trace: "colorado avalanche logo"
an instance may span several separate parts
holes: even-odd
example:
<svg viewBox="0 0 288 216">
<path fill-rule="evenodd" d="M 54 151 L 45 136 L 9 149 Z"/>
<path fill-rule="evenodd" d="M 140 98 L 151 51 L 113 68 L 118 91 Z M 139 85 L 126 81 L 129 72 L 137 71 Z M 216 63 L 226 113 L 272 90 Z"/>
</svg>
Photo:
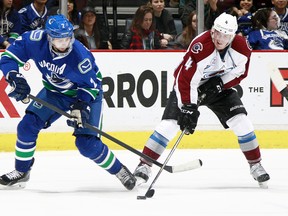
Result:
<svg viewBox="0 0 288 216">
<path fill-rule="evenodd" d="M 198 42 L 192 46 L 191 51 L 196 54 L 197 54 L 201 51 L 203 50 L 203 46 L 202 43 Z"/>
</svg>

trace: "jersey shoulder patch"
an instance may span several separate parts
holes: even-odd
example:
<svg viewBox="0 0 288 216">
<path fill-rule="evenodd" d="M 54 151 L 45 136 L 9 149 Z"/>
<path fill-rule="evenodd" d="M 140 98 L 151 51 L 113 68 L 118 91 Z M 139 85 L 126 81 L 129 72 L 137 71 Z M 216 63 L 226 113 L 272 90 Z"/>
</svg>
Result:
<svg viewBox="0 0 288 216">
<path fill-rule="evenodd" d="M 32 41 L 40 41 L 41 40 L 43 36 L 44 30 L 35 30 L 31 31 L 29 39 Z"/>
<path fill-rule="evenodd" d="M 82 74 L 86 74 L 88 72 L 92 69 L 92 64 L 89 58 L 86 58 L 78 64 L 78 68 L 79 70 Z"/>
<path fill-rule="evenodd" d="M 206 31 L 198 36 L 198 37 L 194 39 L 190 47 L 190 50 L 197 61 L 199 61 L 205 58 L 211 54 L 215 49 L 214 48 L 214 44 L 213 44 L 211 36 L 210 31 Z"/>
</svg>

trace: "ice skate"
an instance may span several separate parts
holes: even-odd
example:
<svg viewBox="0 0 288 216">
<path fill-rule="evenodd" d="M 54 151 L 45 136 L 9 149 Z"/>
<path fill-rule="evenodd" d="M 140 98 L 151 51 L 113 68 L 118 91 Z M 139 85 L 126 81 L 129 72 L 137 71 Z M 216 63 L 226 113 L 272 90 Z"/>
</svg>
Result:
<svg viewBox="0 0 288 216">
<path fill-rule="evenodd" d="M 20 172 L 16 170 L 13 171 L 8 173 L 1 176 L 0 179 L 0 188 L 3 189 L 21 189 L 25 188 L 26 184 L 28 181 L 30 177 L 30 171 L 23 173 L 25 172 Z"/>
<path fill-rule="evenodd" d="M 259 163 L 253 164 L 250 165 L 250 172 L 252 176 L 258 183 L 261 189 L 262 188 L 268 188 L 268 187 L 267 183 L 270 178 L 269 174 L 268 174 L 262 166 L 260 162 Z"/>
<path fill-rule="evenodd" d="M 138 186 L 142 184 L 147 182 L 148 181 L 150 176 L 151 176 L 151 168 L 148 164 L 141 162 L 136 168 L 133 174 L 137 180 L 137 184 Z"/>
<path fill-rule="evenodd" d="M 118 173 L 117 172 L 116 176 L 121 182 L 128 190 L 132 190 L 135 186 L 136 182 L 136 180 L 132 173 L 131 173 L 123 164 L 122 167 Z"/>
<path fill-rule="evenodd" d="M 26 182 L 28 182 L 30 178 L 30 172 L 35 160 L 34 157 L 31 162 L 30 168 L 28 172 L 20 172 L 16 170 L 13 171 L 0 176 L 0 189 L 22 189 L 26 187 Z"/>
</svg>

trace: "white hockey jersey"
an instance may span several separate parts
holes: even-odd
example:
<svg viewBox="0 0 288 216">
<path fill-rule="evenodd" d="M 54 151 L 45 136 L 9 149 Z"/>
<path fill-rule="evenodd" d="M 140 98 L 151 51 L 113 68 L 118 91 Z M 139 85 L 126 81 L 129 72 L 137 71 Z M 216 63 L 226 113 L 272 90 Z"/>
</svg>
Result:
<svg viewBox="0 0 288 216">
<path fill-rule="evenodd" d="M 247 41 L 244 37 L 237 35 L 229 46 L 224 56 L 221 57 L 219 51 L 216 50 L 211 36 L 211 31 L 210 30 L 201 34 L 192 41 L 182 61 L 175 71 L 174 74 L 175 79 L 174 88 L 178 98 L 179 108 L 184 104 L 197 104 L 198 95 L 197 88 L 210 78 L 216 76 L 220 76 L 224 84 L 225 89 L 233 87 L 239 84 L 241 80 L 247 76 L 249 64 L 249 60 L 251 55 L 251 49 Z"/>
</svg>

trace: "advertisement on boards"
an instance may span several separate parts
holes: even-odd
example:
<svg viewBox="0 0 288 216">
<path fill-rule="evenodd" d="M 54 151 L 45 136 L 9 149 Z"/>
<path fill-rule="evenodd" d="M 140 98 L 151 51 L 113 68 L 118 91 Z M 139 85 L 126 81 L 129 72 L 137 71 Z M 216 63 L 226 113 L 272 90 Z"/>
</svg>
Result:
<svg viewBox="0 0 288 216">
<path fill-rule="evenodd" d="M 103 86 L 105 98 L 103 103 L 104 107 L 104 129 L 107 131 L 142 131 L 153 130 L 154 128 L 161 119 L 166 102 L 173 85 L 173 74 L 174 70 L 180 62 L 184 53 L 182 52 L 93 52 L 94 56 L 103 76 Z M 287 102 L 273 87 L 267 69 L 268 62 L 272 61 L 276 64 L 283 75 L 284 79 L 288 80 L 288 53 L 284 52 L 254 52 L 252 56 L 248 76 L 236 89 L 240 95 L 251 119 L 256 129 L 262 130 L 287 130 L 287 121 L 288 117 Z M 17 102 L 7 96 L 10 88 L 1 73 L 0 78 L 0 117 L 1 133 L 12 133 L 16 131 L 17 125 L 24 113 L 27 105 Z M 31 87 L 33 95 L 37 95 L 37 93 L 42 87 L 41 75 L 32 61 L 28 61 L 20 71 L 27 79 Z M 217 130 L 222 128 L 218 120 L 212 112 L 205 107 L 200 107 L 199 130 Z M 66 124 L 66 119 L 63 117 L 51 127 L 47 131 L 60 132 L 72 131 Z"/>
</svg>

